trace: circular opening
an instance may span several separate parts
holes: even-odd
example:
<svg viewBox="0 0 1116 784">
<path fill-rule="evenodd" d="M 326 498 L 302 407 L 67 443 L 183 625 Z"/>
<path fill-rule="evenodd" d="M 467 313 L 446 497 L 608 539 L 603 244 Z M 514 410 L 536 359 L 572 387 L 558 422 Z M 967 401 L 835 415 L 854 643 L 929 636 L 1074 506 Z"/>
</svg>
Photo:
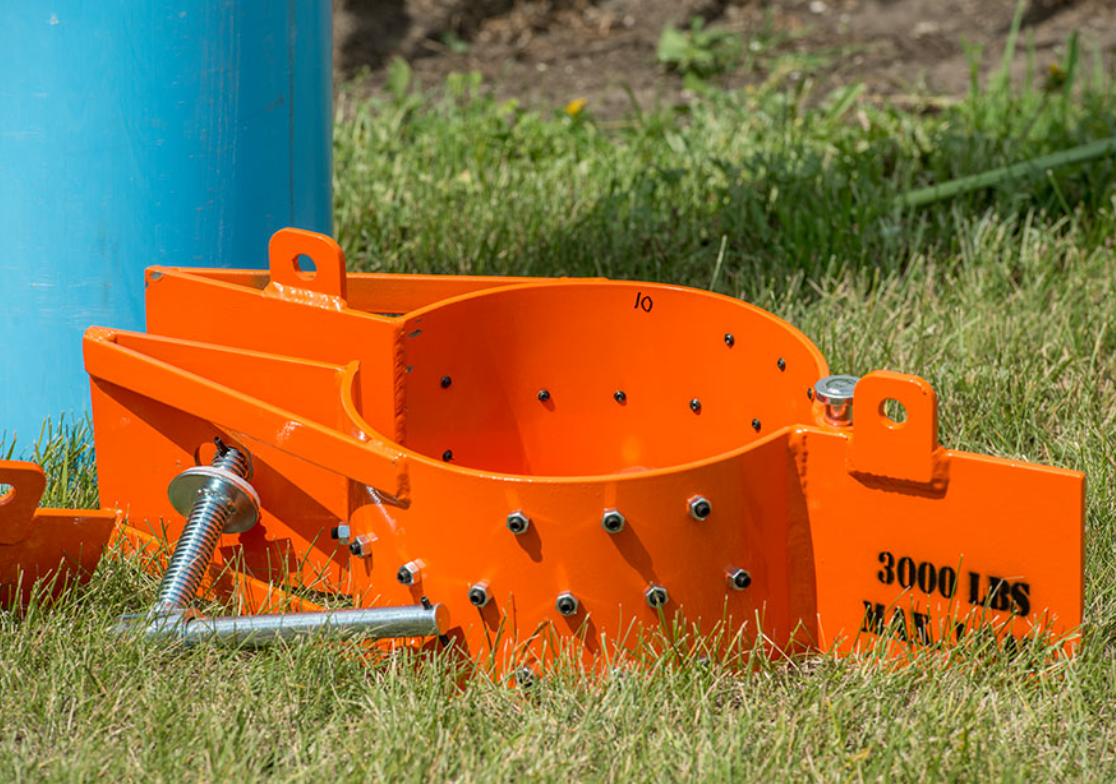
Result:
<svg viewBox="0 0 1116 784">
<path fill-rule="evenodd" d="M 15 488 L 11 485 L 3 483 L 0 483 L 0 506 L 7 504 L 14 499 L 15 493 Z"/>
<path fill-rule="evenodd" d="M 304 280 L 313 280 L 316 276 L 316 266 L 313 259 L 305 254 L 299 254 L 295 260 L 295 265 L 296 271 L 299 277 Z"/>
<path fill-rule="evenodd" d="M 804 338 L 769 315 L 734 301 L 690 290 L 617 283 L 564 283 L 498 289 L 425 309 L 404 326 L 403 364 L 414 370 L 402 377 L 406 424 L 401 444 L 409 450 L 465 468 L 509 475 L 586 477 L 665 469 L 710 459 L 744 447 L 760 428 L 764 436 L 792 423 L 813 421 L 809 400 L 763 383 L 775 361 L 768 352 L 726 352 L 723 337 L 730 326 L 738 344 L 777 345 L 787 359 L 787 388 L 802 389 L 821 373 Z M 453 395 L 439 383 L 451 366 Z M 654 295 L 654 307 L 648 312 L 639 303 L 645 297 Z"/>
<path fill-rule="evenodd" d="M 896 425 L 905 423 L 907 418 L 907 413 L 905 408 L 902 403 L 897 400 L 889 397 L 880 404 L 880 415 L 891 423 Z"/>
</svg>

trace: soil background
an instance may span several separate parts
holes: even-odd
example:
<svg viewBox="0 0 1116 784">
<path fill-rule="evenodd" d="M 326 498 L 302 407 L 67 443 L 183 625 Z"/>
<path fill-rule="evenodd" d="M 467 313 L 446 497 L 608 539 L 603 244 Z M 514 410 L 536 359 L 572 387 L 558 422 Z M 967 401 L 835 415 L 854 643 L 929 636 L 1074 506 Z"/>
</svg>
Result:
<svg viewBox="0 0 1116 784">
<path fill-rule="evenodd" d="M 496 94 L 536 108 L 558 107 L 584 97 L 595 117 L 620 117 L 631 110 L 633 97 L 642 107 L 685 103 L 690 97 L 681 77 L 658 64 L 655 51 L 664 25 L 687 26 L 693 16 L 704 16 L 708 26 L 736 32 L 755 55 L 711 81 L 729 89 L 771 78 L 810 79 L 819 94 L 839 84 L 862 80 L 871 96 L 900 101 L 961 94 L 970 86 L 972 57 L 977 57 L 983 77 L 998 66 L 1018 0 L 334 0 L 335 83 L 347 83 L 360 95 L 384 90 L 386 66 L 397 56 L 407 60 L 420 84 L 433 87 L 453 72 L 479 71 Z M 1029 36 L 1039 69 L 1060 61 L 1071 33 L 1079 32 L 1083 67 L 1090 68 L 1097 52 L 1111 74 L 1116 60 L 1116 0 L 1027 0 L 1021 44 L 1012 71 L 1023 74 Z"/>
</svg>

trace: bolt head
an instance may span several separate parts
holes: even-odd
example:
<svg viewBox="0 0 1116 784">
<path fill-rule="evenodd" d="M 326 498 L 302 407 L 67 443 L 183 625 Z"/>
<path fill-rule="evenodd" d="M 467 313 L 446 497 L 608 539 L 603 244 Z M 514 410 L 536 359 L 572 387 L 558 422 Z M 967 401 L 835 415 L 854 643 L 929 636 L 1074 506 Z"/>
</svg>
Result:
<svg viewBox="0 0 1116 784">
<path fill-rule="evenodd" d="M 622 390 L 618 390 L 614 392 L 613 398 L 616 402 L 622 404 L 626 402 L 626 393 Z"/>
<path fill-rule="evenodd" d="M 752 578 L 749 572 L 741 568 L 733 567 L 726 571 L 726 575 L 728 587 L 737 591 L 742 591 L 748 588 L 752 582 Z"/>
<path fill-rule="evenodd" d="M 669 596 L 667 590 L 663 587 L 658 585 L 652 584 L 645 591 L 645 597 L 649 606 L 654 609 L 660 608 L 668 602 Z"/>
<path fill-rule="evenodd" d="M 707 499 L 701 496 L 696 496 L 688 500 L 688 506 L 690 515 L 694 520 L 703 521 L 708 518 L 711 513 L 711 502 Z"/>
<path fill-rule="evenodd" d="M 452 384 L 452 377 L 446 375 L 441 378 L 440 383 L 442 388 L 449 388 Z"/>
<path fill-rule="evenodd" d="M 560 615 L 568 617 L 577 613 L 579 605 L 577 598 L 571 593 L 567 591 L 558 595 L 555 606 L 557 611 Z"/>
<path fill-rule="evenodd" d="M 751 423 L 752 428 L 757 432 L 759 432 L 762 426 L 760 419 L 754 418 Z"/>
<path fill-rule="evenodd" d="M 690 401 L 689 405 L 691 409 L 694 413 L 698 413 L 701 411 L 702 405 L 699 399 L 695 398 Z"/>
<path fill-rule="evenodd" d="M 780 357 L 777 362 L 777 365 L 780 371 L 785 371 L 786 367 L 786 362 L 784 358 Z"/>
<path fill-rule="evenodd" d="M 348 544 L 351 538 L 351 527 L 347 524 L 340 524 L 331 528 L 331 537 L 338 540 L 342 544 Z"/>
<path fill-rule="evenodd" d="M 485 583 L 476 583 L 470 589 L 468 594 L 470 603 L 479 608 L 486 606 L 490 600 L 490 596 Z"/>
<path fill-rule="evenodd" d="M 735 342 L 735 336 L 731 333 L 726 333 L 724 336 L 724 341 L 726 345 L 730 348 L 734 346 Z"/>
<path fill-rule="evenodd" d="M 537 393 L 537 397 L 540 402 L 547 402 L 550 398 L 550 394 L 548 390 L 542 389 Z"/>
<path fill-rule="evenodd" d="M 413 585 L 418 579 L 420 570 L 418 565 L 414 562 L 409 562 L 398 569 L 397 576 L 397 580 L 402 584 L 408 586 Z"/>
<path fill-rule="evenodd" d="M 447 462 L 452 461 L 453 457 L 453 453 L 451 449 L 446 449 L 442 455 L 442 461 Z"/>
<path fill-rule="evenodd" d="M 614 509 L 610 509 L 605 511 L 602 517 L 602 526 L 608 533 L 613 534 L 619 533 L 624 527 L 626 523 L 625 517 L 618 511 Z"/>
<path fill-rule="evenodd" d="M 508 529 L 514 534 L 518 536 L 524 534 L 528 529 L 530 525 L 530 521 L 528 517 L 520 511 L 509 513 L 506 523 Z"/>
</svg>

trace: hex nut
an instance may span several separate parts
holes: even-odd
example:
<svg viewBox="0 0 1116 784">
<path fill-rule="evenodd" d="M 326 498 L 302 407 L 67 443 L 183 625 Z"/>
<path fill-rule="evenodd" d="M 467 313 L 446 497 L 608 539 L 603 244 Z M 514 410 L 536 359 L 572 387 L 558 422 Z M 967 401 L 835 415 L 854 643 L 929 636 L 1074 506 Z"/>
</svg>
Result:
<svg viewBox="0 0 1116 784">
<path fill-rule="evenodd" d="M 349 546 L 350 553 L 354 556 L 362 558 L 369 558 L 372 554 L 372 546 L 376 539 L 375 537 L 367 534 L 357 535 L 350 543 Z"/>
<path fill-rule="evenodd" d="M 417 582 L 420 577 L 420 566 L 415 561 L 411 561 L 400 567 L 397 573 L 397 580 L 402 584 L 408 586 Z"/>
<path fill-rule="evenodd" d="M 510 513 L 507 517 L 506 525 L 509 531 L 518 536 L 523 534 L 529 529 L 530 523 L 530 519 L 521 511 L 517 511 Z"/>
<path fill-rule="evenodd" d="M 470 587 L 468 596 L 470 603 L 479 608 L 482 608 L 488 604 L 491 598 L 487 587 L 487 583 L 483 582 L 479 582 Z"/>
<path fill-rule="evenodd" d="M 667 591 L 664 587 L 651 583 L 645 591 L 645 597 L 649 606 L 654 609 L 664 606 L 669 600 L 669 596 Z"/>
<path fill-rule="evenodd" d="M 688 504 L 689 513 L 692 518 L 697 521 L 703 521 L 707 519 L 711 513 L 711 502 L 707 499 L 699 495 L 689 499 Z"/>
<path fill-rule="evenodd" d="M 624 527 L 626 522 L 625 516 L 615 509 L 608 509 L 603 513 L 601 523 L 604 530 L 611 534 L 619 533 Z"/>
<path fill-rule="evenodd" d="M 534 671 L 528 667 L 522 667 L 515 670 L 514 675 L 516 686 L 523 689 L 528 689 L 534 687 L 538 682 L 538 677 Z"/>
<path fill-rule="evenodd" d="M 734 567 L 726 570 L 726 580 L 729 588 L 738 591 L 742 591 L 748 588 L 752 582 L 752 578 L 749 572 L 742 568 Z"/>
<path fill-rule="evenodd" d="M 349 545 L 351 537 L 351 527 L 347 524 L 339 524 L 331 528 L 331 538 L 337 539 L 341 545 Z"/>
<path fill-rule="evenodd" d="M 571 616 L 577 613 L 579 605 L 577 598 L 570 592 L 566 591 L 558 595 L 555 606 L 559 614 L 566 617 Z"/>
</svg>

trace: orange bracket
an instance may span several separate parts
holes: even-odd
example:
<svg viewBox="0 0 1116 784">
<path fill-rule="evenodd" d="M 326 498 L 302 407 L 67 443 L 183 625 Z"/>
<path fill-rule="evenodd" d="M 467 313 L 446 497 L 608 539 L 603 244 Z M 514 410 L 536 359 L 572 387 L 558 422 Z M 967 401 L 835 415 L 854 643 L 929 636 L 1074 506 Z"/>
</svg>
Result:
<svg viewBox="0 0 1116 784">
<path fill-rule="evenodd" d="M 329 237 L 283 229 L 271 240 L 270 271 L 148 269 L 146 334 L 91 328 L 85 337 L 85 362 L 90 373 L 101 497 L 126 509 L 138 547 L 177 541 L 184 522 L 165 497 L 171 478 L 206 461 L 215 436 L 250 453 L 261 512 L 255 528 L 221 537 L 211 568 L 231 570 L 255 597 L 250 608 L 267 609 L 267 585 L 295 585 L 349 597 L 360 606 L 415 605 L 425 596 L 448 607 L 461 650 L 500 662 L 536 657 L 539 640 L 561 639 L 593 656 L 630 638 L 631 627 L 678 619 L 707 631 L 720 624 L 771 647 L 855 650 L 884 633 L 915 646 L 951 642 L 983 623 L 1019 638 L 1043 629 L 1073 639 L 1083 608 L 1084 476 L 1078 472 L 949 450 L 938 444 L 937 401 L 926 380 L 888 371 L 872 372 L 856 382 L 852 420 L 826 416 L 813 388 L 830 371 L 818 348 L 790 324 L 739 300 L 676 286 L 625 281 L 346 274 L 341 249 Z M 901 404 L 906 418 L 887 415 Z"/>
<path fill-rule="evenodd" d="M 86 580 L 96 566 L 113 532 L 118 516 L 116 510 L 77 510 L 37 508 L 47 483 L 42 468 L 32 462 L 0 461 L 0 485 L 11 486 L 6 494 L 0 495 L 0 604 L 26 603 L 37 589 L 54 596 L 72 579 Z"/>
</svg>

